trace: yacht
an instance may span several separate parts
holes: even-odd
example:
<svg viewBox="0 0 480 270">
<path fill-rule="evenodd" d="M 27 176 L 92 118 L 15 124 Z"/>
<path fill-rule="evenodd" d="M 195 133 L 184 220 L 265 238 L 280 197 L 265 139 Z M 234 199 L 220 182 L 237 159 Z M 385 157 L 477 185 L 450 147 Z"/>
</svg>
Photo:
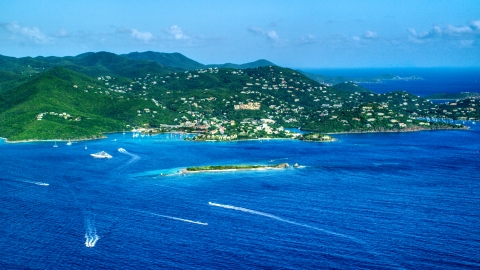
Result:
<svg viewBox="0 0 480 270">
<path fill-rule="evenodd" d="M 73 144 L 72 143 L 70 140 L 65 144 L 69 146 Z"/>
<path fill-rule="evenodd" d="M 56 143 L 56 140 L 55 143 L 53 147 L 56 148 L 58 147 Z"/>
<path fill-rule="evenodd" d="M 92 157 L 97 158 L 111 158 L 113 157 L 109 154 L 103 151 L 97 153 L 91 154 Z"/>
</svg>

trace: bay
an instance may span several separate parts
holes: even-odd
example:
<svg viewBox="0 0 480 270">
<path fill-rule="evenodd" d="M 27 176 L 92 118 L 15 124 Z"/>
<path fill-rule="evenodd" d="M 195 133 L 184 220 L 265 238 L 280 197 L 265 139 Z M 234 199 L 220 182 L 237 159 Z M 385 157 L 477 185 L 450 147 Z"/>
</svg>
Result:
<svg viewBox="0 0 480 270">
<path fill-rule="evenodd" d="M 263 268 L 307 269 L 322 268 L 480 268 L 480 216 L 478 210 L 480 203 L 480 162 L 480 130 L 472 123 L 469 131 L 449 131 L 336 135 L 339 141 L 332 143 L 310 143 L 286 140 L 227 142 L 189 142 L 171 134 L 134 138 L 129 134 L 108 134 L 108 139 L 74 143 L 70 146 L 58 142 L 58 149 L 50 142 L 13 144 L 1 143 L 0 212 L 2 223 L 0 230 L 0 263 L 4 269 L 27 268 L 43 269 L 84 268 L 179 268 L 186 269 Z M 297 163 L 302 167 L 276 170 L 166 175 L 188 166 L 238 164 L 275 164 L 284 162 Z M 103 150 L 111 154 L 113 159 L 93 159 L 90 154 Z M 119 153 L 117 148 L 124 148 L 127 152 Z"/>
</svg>

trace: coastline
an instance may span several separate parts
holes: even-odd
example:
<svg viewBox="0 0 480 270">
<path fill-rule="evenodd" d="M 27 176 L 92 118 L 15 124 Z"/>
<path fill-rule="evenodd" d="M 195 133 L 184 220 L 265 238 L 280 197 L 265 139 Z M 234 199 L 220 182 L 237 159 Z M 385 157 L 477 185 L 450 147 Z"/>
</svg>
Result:
<svg viewBox="0 0 480 270">
<path fill-rule="evenodd" d="M 334 135 L 339 134 L 355 134 L 374 133 L 397 133 L 412 132 L 431 131 L 453 130 L 467 130 L 471 129 L 467 126 L 465 126 L 461 128 L 448 128 L 428 129 L 424 129 L 420 128 L 416 129 L 411 129 L 395 130 L 375 131 L 357 131 L 341 132 L 337 132 L 325 133 Z"/>
<path fill-rule="evenodd" d="M 0 140 L 2 140 L 6 143 L 25 143 L 46 142 L 64 142 L 68 141 L 77 142 L 89 141 L 106 139 L 108 138 L 105 134 L 114 134 L 129 133 L 133 133 L 137 131 L 113 131 L 111 132 L 103 132 L 101 136 L 89 138 L 64 139 L 44 139 L 46 140 L 35 139 L 10 141 L 6 138 L 0 137 Z M 179 133 L 187 134 L 191 134 L 193 133 L 183 132 L 178 132 L 171 131 L 167 132 L 157 133 L 156 135 L 160 134 Z"/>
<path fill-rule="evenodd" d="M 420 128 L 420 127 L 404 129 L 393 130 L 373 131 L 358 131 L 336 132 L 332 132 L 324 133 L 329 135 L 344 134 L 351 134 L 384 133 L 396 133 L 409 132 L 430 131 L 453 130 L 469 130 L 471 127 L 465 126 L 458 128 Z M 14 144 L 17 143 L 24 143 L 47 142 L 64 142 L 69 140 L 73 142 L 77 142 L 106 139 L 108 136 L 103 135 L 100 137 L 91 138 L 71 139 L 50 139 L 42 140 L 36 139 L 26 140 L 10 141 L 6 138 L 0 137 L 0 140 L 2 140 L 6 143 Z M 310 140 L 301 140 L 294 138 L 272 138 L 266 137 L 264 138 L 257 138 L 241 139 L 224 141 L 222 140 L 190 140 L 196 142 L 234 142 L 247 141 L 280 140 L 289 140 L 307 142 L 320 142 L 322 143 L 339 141 L 337 138 L 333 138 L 333 140 L 324 141 Z M 112 132 L 105 132 L 101 134 L 110 134 L 123 133 L 120 131 L 114 131 Z M 163 132 L 163 134 L 170 133 L 177 133 L 173 131 L 168 132 Z M 128 131 L 130 133 L 134 131 Z"/>
<path fill-rule="evenodd" d="M 196 173 L 213 172 L 225 172 L 246 171 L 260 171 L 264 170 L 285 169 L 289 167 L 290 167 L 288 163 L 282 163 L 275 165 L 271 166 L 267 165 L 258 165 L 256 166 L 261 166 L 263 167 L 243 168 L 222 169 L 212 169 L 192 170 L 187 170 L 190 168 L 184 168 L 182 169 L 177 173 L 182 174 L 192 174 Z"/>
<path fill-rule="evenodd" d="M 40 140 L 38 139 L 26 140 L 10 141 L 6 138 L 0 138 L 0 139 L 4 140 L 5 143 L 9 143 L 13 144 L 18 143 L 26 143 L 45 142 L 65 142 L 69 141 L 74 142 L 88 141 L 95 140 L 100 140 L 108 138 L 106 137 L 108 136 L 104 136 L 95 138 L 73 139 L 66 139 L 68 140 L 62 139 L 52 139 Z"/>
<path fill-rule="evenodd" d="M 254 168 L 246 169 L 248 168 L 242 169 L 235 169 L 215 170 L 211 170 L 193 171 L 189 171 L 185 168 L 186 169 L 182 169 L 177 173 L 182 174 L 190 174 L 201 173 L 216 172 L 214 173 L 223 172 L 227 172 L 246 171 L 261 171 L 274 170 L 278 170 L 287 169 L 285 168 L 280 168 L 267 167 L 263 168 Z"/>
<path fill-rule="evenodd" d="M 232 142 L 249 141 L 255 141 L 272 140 L 297 140 L 293 138 L 270 138 L 266 137 L 268 138 L 261 138 L 245 139 L 227 140 L 191 140 L 194 142 Z"/>
<path fill-rule="evenodd" d="M 185 168 L 186 169 L 182 169 L 178 172 L 181 174 L 188 174 L 205 173 L 212 172 L 216 173 L 221 172 L 226 172 L 245 171 L 257 171 L 268 170 L 281 169 L 285 169 L 283 168 L 263 168 L 239 169 L 234 169 L 216 170 L 209 170 L 193 171 L 189 171 Z"/>
</svg>

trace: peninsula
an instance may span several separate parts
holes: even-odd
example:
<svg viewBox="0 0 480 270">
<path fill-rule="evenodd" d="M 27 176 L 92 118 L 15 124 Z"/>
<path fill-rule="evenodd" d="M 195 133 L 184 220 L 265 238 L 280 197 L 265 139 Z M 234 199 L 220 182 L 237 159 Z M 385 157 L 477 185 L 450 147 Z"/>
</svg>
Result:
<svg viewBox="0 0 480 270">
<path fill-rule="evenodd" d="M 298 139 L 308 141 L 334 141 L 329 134 L 356 132 L 398 132 L 420 130 L 461 129 L 465 128 L 461 121 L 480 121 L 479 96 L 470 96 L 450 102 L 436 104 L 427 99 L 402 91 L 380 94 L 372 92 L 353 83 L 343 83 L 336 85 L 322 84 L 294 70 L 277 66 L 265 60 L 239 65 L 203 65 L 182 55 L 150 52 L 121 55 L 106 52 L 86 53 L 72 57 L 32 57 L 19 58 L 0 56 L 0 136 L 10 141 L 61 140 L 76 140 L 102 138 L 104 133 L 131 130 L 141 130 L 146 133 L 177 132 L 197 133 L 196 141 L 226 141 L 267 138 Z M 302 134 L 290 131 L 299 128 Z M 390 75 L 381 78 L 392 79 Z"/>
</svg>

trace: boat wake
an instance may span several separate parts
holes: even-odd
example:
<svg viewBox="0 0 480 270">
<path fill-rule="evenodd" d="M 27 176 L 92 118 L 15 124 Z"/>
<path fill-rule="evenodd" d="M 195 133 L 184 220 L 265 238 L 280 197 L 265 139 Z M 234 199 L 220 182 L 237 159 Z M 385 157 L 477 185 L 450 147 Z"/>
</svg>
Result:
<svg viewBox="0 0 480 270">
<path fill-rule="evenodd" d="M 85 242 L 86 247 L 91 248 L 93 248 L 96 244 L 99 239 L 99 237 L 97 234 L 96 228 L 95 225 L 94 220 L 90 219 L 91 218 L 86 218 L 85 223 L 86 230 L 85 237 L 86 241 Z"/>
<path fill-rule="evenodd" d="M 123 154 L 130 156 L 131 158 L 127 163 L 126 165 L 129 165 L 136 162 L 140 159 L 142 159 L 137 155 L 133 154 L 129 152 L 123 148 L 119 148 L 118 151 Z"/>
<path fill-rule="evenodd" d="M 33 184 L 41 186 L 49 186 L 49 184 L 47 183 L 41 182 L 31 181 L 23 180 L 19 180 L 19 181 L 24 183 Z"/>
<path fill-rule="evenodd" d="M 309 225 L 292 221 L 267 213 L 236 206 L 226 205 L 215 203 L 210 202 L 208 203 L 211 207 L 212 206 L 239 211 L 243 212 L 262 216 L 277 220 L 283 222 L 294 225 L 312 229 L 320 231 L 328 234 L 331 235 L 348 239 L 358 243 L 362 242 L 361 241 L 353 237 L 339 233 L 334 232 Z"/>
<path fill-rule="evenodd" d="M 170 216 L 162 215 L 153 213 L 149 213 L 155 216 L 157 216 L 169 219 L 185 222 L 199 225 L 208 226 L 208 223 L 207 223 L 185 219 Z"/>
</svg>

